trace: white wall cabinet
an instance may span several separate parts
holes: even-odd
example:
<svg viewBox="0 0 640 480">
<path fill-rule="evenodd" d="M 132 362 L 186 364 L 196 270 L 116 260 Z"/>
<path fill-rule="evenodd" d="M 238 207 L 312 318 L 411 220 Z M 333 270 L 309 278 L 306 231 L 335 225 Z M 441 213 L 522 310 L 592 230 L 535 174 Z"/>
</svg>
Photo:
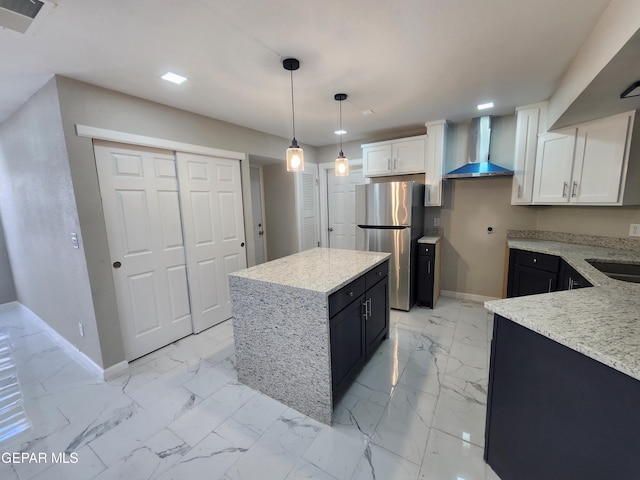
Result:
<svg viewBox="0 0 640 480">
<path fill-rule="evenodd" d="M 573 164 L 573 157 L 575 148 L 576 128 L 553 132 L 545 133 L 538 136 L 533 197 L 533 204 L 561 204 L 569 202 L 570 186 Z"/>
<path fill-rule="evenodd" d="M 363 169 L 365 177 L 392 175 L 422 173 L 425 171 L 425 136 L 420 136 L 396 140 L 362 145 L 363 151 Z"/>
<path fill-rule="evenodd" d="M 512 187 L 512 197 L 511 204 L 516 205 L 524 205 L 531 204 L 533 196 L 533 188 L 538 135 L 546 130 L 546 103 L 519 107 L 516 111 L 516 130 L 514 164 L 514 171 Z"/>
<path fill-rule="evenodd" d="M 538 137 L 534 184 L 533 204 L 562 204 L 607 205 L 639 204 L 640 196 L 637 192 L 640 181 L 637 174 L 629 175 L 629 155 L 635 112 L 627 112 L 555 132 L 542 134 Z"/>
<path fill-rule="evenodd" d="M 434 122 L 429 122 L 425 124 L 427 131 L 425 158 L 425 206 L 442 206 L 442 176 L 445 154 L 447 124 L 445 120 Z"/>
<path fill-rule="evenodd" d="M 447 124 L 445 120 L 426 122 L 427 134 L 418 136 L 366 144 L 362 144 L 363 154 L 363 176 L 368 177 L 375 177 L 425 173 L 425 206 L 440 206 L 442 202 L 442 171 L 444 162 Z"/>
</svg>

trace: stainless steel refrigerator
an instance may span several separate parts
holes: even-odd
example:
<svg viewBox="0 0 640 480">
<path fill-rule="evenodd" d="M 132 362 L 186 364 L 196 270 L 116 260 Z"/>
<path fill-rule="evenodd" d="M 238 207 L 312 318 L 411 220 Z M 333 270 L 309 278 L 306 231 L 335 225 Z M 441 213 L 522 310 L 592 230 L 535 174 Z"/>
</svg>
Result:
<svg viewBox="0 0 640 480">
<path fill-rule="evenodd" d="M 356 249 L 391 253 L 389 279 L 390 308 L 408 311 L 415 303 L 417 260 L 417 240 L 423 235 L 423 215 L 424 185 L 414 182 L 388 182 L 356 186 Z"/>
</svg>

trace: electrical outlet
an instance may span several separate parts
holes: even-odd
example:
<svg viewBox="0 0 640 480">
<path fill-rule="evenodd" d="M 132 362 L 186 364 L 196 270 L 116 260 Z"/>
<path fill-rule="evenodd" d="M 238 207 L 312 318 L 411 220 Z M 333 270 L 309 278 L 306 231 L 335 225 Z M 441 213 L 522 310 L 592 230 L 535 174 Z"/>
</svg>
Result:
<svg viewBox="0 0 640 480">
<path fill-rule="evenodd" d="M 84 328 L 82 323 L 78 323 L 79 332 L 82 337 L 84 337 Z"/>
<path fill-rule="evenodd" d="M 640 237 L 640 224 L 630 224 L 629 236 L 632 237 Z"/>
<path fill-rule="evenodd" d="M 440 219 L 439 217 L 435 217 L 433 221 L 434 228 L 435 227 L 439 227 L 440 225 Z"/>
</svg>

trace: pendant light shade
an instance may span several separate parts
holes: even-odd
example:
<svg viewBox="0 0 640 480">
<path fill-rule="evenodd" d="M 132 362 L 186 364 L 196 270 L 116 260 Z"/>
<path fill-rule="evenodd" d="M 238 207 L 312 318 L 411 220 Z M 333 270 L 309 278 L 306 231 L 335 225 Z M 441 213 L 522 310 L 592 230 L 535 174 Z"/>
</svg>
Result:
<svg viewBox="0 0 640 480">
<path fill-rule="evenodd" d="M 349 172 L 348 159 L 344 155 L 342 149 L 342 136 L 345 132 L 342 128 L 342 115 L 341 108 L 342 102 L 347 98 L 347 94 L 339 93 L 334 95 L 334 99 L 339 102 L 340 108 L 340 127 L 339 131 L 340 139 L 340 151 L 338 157 L 336 158 L 334 168 L 335 176 L 348 176 Z"/>
<path fill-rule="evenodd" d="M 291 145 L 286 151 L 286 164 L 288 172 L 299 172 L 304 170 L 304 156 L 303 149 L 299 146 L 295 137 L 295 115 L 294 104 L 293 81 L 293 72 L 299 68 L 299 60 L 292 58 L 285 58 L 282 63 L 284 69 L 290 71 L 291 85 L 292 124 L 293 136 Z"/>
</svg>

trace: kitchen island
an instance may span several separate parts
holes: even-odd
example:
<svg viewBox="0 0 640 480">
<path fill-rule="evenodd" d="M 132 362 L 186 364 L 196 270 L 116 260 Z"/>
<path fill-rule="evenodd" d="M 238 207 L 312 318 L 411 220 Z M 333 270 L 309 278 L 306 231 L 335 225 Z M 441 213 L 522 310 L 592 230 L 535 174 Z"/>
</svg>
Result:
<svg viewBox="0 0 640 480">
<path fill-rule="evenodd" d="M 229 274 L 229 283 L 232 306 L 237 371 L 239 381 L 323 423 L 331 424 L 334 401 L 345 388 L 373 351 L 388 335 L 389 304 L 387 282 L 389 253 L 316 248 Z"/>
<path fill-rule="evenodd" d="M 485 302 L 485 307 L 495 313 L 488 394 L 485 451 L 485 460 L 503 480 L 518 479 L 575 478 L 590 479 L 635 477 L 640 469 L 638 432 L 640 428 L 638 409 L 640 402 L 640 284 L 611 279 L 593 267 L 586 260 L 598 259 L 613 262 L 640 263 L 640 252 L 539 240 L 508 240 L 509 248 L 559 256 L 591 283 L 592 287 Z"/>
</svg>

